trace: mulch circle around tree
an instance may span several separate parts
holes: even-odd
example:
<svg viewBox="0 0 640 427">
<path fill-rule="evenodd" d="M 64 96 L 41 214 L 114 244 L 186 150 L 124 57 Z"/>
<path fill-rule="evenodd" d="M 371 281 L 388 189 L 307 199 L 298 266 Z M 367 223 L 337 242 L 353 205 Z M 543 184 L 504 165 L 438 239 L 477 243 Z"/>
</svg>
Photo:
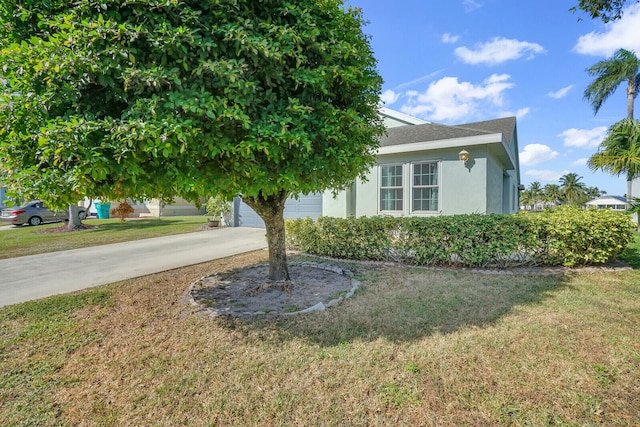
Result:
<svg viewBox="0 0 640 427">
<path fill-rule="evenodd" d="M 267 279 L 269 268 L 267 264 L 262 264 L 203 277 L 192 284 L 189 289 L 189 302 L 196 307 L 200 314 L 214 317 L 219 316 L 231 316 L 240 318 L 261 317 L 274 317 L 305 313 L 317 310 L 323 310 L 339 303 L 346 298 L 351 297 L 360 284 L 349 271 L 336 266 L 316 263 L 290 263 L 289 269 L 291 280 L 286 282 L 272 282 Z"/>
</svg>

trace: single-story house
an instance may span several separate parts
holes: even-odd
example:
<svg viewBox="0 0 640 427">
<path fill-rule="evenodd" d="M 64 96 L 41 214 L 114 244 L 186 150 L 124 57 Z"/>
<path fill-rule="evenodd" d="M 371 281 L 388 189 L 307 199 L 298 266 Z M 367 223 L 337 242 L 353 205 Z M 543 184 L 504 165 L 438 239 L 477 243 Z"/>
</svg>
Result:
<svg viewBox="0 0 640 427">
<path fill-rule="evenodd" d="M 285 218 L 329 216 L 338 217 L 386 215 L 409 216 L 428 216 L 478 213 L 486 214 L 495 213 L 507 214 L 517 212 L 519 208 L 520 175 L 516 118 L 512 117 L 453 126 L 430 123 L 383 107 L 381 114 L 388 132 L 381 140 L 376 166 L 369 171 L 367 182 L 356 181 L 349 190 L 339 193 L 335 198 L 331 191 L 291 198 L 285 206 Z M 261 220 L 248 206 L 237 199 L 234 204 L 234 226 L 264 227 Z"/>
<path fill-rule="evenodd" d="M 177 216 L 204 215 L 205 211 L 204 207 L 197 208 L 194 204 L 181 198 L 175 198 L 172 204 L 162 204 L 159 199 L 153 199 L 141 201 L 129 201 L 134 211 L 131 216 L 136 217 L 152 217 Z M 116 201 L 110 203 L 111 208 L 117 207 L 119 203 Z M 95 205 L 91 210 L 95 210 Z"/>
<path fill-rule="evenodd" d="M 605 196 L 592 200 L 586 203 L 586 207 L 595 207 L 598 209 L 610 209 L 614 211 L 618 211 L 623 212 L 628 208 L 627 199 L 621 196 L 605 195 Z"/>
</svg>

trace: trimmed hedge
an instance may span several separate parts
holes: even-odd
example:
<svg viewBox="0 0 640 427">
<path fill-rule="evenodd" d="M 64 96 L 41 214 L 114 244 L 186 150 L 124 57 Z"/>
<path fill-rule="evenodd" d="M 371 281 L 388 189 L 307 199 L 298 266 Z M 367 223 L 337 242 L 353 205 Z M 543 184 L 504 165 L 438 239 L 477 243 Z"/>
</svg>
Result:
<svg viewBox="0 0 640 427">
<path fill-rule="evenodd" d="M 534 265 L 560 265 L 569 266 L 605 263 L 619 255 L 631 240 L 634 227 L 629 215 L 608 210 L 584 210 L 574 206 L 561 206 L 536 213 L 519 213 L 514 215 L 482 214 L 429 217 L 359 217 L 341 218 L 321 217 L 316 221 L 309 219 L 286 220 L 288 247 L 312 254 L 359 260 L 391 261 L 430 266 L 507 267 Z"/>
</svg>

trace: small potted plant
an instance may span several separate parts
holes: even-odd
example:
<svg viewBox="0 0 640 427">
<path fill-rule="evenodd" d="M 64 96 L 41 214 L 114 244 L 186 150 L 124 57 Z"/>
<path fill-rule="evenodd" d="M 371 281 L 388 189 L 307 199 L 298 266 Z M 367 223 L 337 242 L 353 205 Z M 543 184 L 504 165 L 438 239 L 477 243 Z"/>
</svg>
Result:
<svg viewBox="0 0 640 427">
<path fill-rule="evenodd" d="M 210 216 L 208 223 L 209 227 L 218 227 L 220 224 L 221 218 L 225 218 L 231 214 L 231 203 L 226 200 L 218 195 L 213 197 L 209 197 L 205 206 L 206 213 Z"/>
</svg>

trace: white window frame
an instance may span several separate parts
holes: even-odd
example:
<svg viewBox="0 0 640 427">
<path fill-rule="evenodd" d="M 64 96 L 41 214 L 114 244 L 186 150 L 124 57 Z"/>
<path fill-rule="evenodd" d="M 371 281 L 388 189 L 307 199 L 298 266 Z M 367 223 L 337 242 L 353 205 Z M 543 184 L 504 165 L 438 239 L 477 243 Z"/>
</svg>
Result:
<svg viewBox="0 0 640 427">
<path fill-rule="evenodd" d="M 379 165 L 378 192 L 378 200 L 377 204 L 378 212 L 384 213 L 395 214 L 400 214 L 404 213 L 405 208 L 406 194 L 406 179 L 404 171 L 405 169 L 403 163 L 389 163 Z M 402 190 L 402 205 L 400 209 L 388 210 L 382 208 L 382 191 L 386 189 L 387 190 Z M 383 172 L 384 167 L 400 167 L 401 172 L 400 174 L 401 182 L 401 186 L 382 186 Z"/>
<path fill-rule="evenodd" d="M 409 182 L 410 190 L 409 194 L 410 194 L 409 206 L 410 214 L 432 213 L 441 211 L 442 194 L 441 185 L 441 162 L 438 160 L 427 160 L 423 161 L 416 161 L 411 163 L 410 178 Z M 414 208 L 414 194 L 416 189 L 437 189 L 437 204 L 436 209 L 428 210 L 418 210 Z M 425 164 L 435 164 L 437 168 L 436 175 L 437 184 L 433 185 L 422 185 L 416 186 L 414 183 L 416 165 L 423 165 Z"/>
</svg>

